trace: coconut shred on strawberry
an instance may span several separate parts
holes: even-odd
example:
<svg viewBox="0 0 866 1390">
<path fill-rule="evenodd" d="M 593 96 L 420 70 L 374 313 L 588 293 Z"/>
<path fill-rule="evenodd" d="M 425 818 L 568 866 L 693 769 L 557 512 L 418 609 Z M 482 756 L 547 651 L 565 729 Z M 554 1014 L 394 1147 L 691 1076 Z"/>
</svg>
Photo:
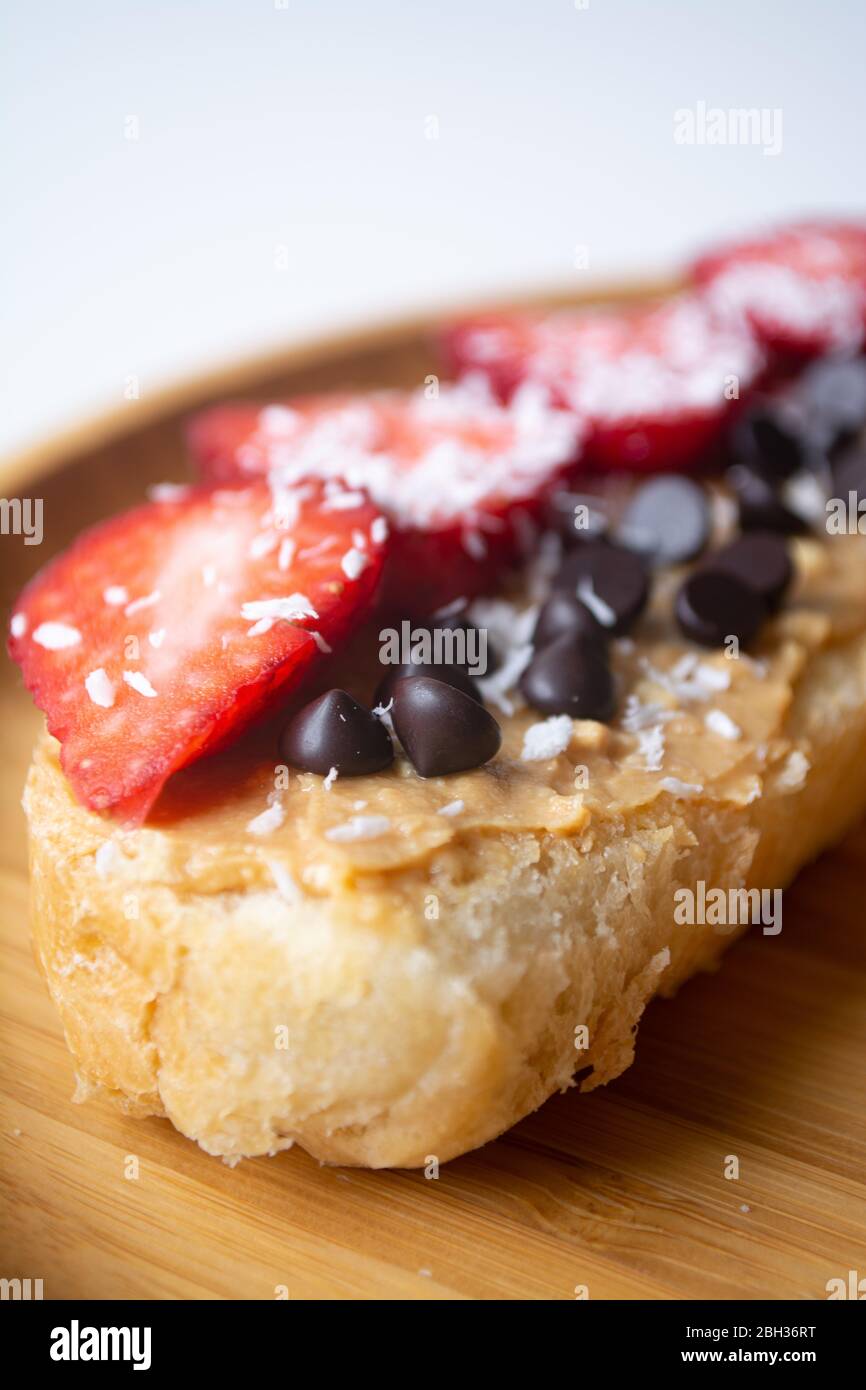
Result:
<svg viewBox="0 0 866 1390">
<path fill-rule="evenodd" d="M 318 657 L 354 630 L 372 605 L 383 562 L 386 523 L 366 497 L 335 482 L 310 481 L 273 492 L 264 482 L 234 490 L 179 489 L 91 529 L 37 575 L 21 594 L 10 623 L 9 650 L 61 747 L 61 762 L 78 799 L 93 810 L 111 810 L 131 825 L 142 821 L 171 773 L 233 739 L 254 719 L 295 688 Z"/>
<path fill-rule="evenodd" d="M 747 322 L 774 351 L 803 356 L 861 348 L 866 328 L 866 224 L 829 221 L 806 221 L 783 227 L 765 237 L 729 244 L 698 259 L 691 268 L 693 281 L 704 288 L 715 309 L 731 322 Z"/>
<path fill-rule="evenodd" d="M 482 372 L 500 398 L 508 400 L 528 383 L 546 389 L 553 403 L 576 413 L 588 425 L 582 457 L 587 466 L 602 469 L 687 469 L 702 461 L 763 369 L 764 357 L 751 332 L 742 326 L 723 325 L 698 295 L 684 294 L 663 303 L 608 311 L 565 311 L 547 315 L 497 315 L 456 323 L 444 334 L 442 347 L 450 367 L 461 372 Z"/>
<path fill-rule="evenodd" d="M 264 407 L 244 403 L 213 408 L 193 421 L 189 431 L 190 450 L 204 479 L 219 484 L 266 474 L 277 487 L 308 476 L 345 479 L 348 486 L 363 487 L 388 516 L 393 530 L 385 602 L 410 614 L 425 614 L 460 596 L 474 596 L 494 584 L 503 569 L 520 558 L 531 524 L 539 517 L 546 494 L 578 456 L 582 429 L 577 417 L 549 406 L 544 393 L 530 387 L 505 406 L 495 399 L 480 379 L 434 390 L 312 397 Z"/>
</svg>

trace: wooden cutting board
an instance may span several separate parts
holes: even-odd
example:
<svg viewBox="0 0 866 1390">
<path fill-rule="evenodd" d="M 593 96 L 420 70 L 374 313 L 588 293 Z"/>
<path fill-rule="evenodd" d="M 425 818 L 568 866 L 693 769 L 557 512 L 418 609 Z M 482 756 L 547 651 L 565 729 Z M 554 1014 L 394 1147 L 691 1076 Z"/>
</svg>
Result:
<svg viewBox="0 0 866 1390">
<path fill-rule="evenodd" d="M 732 949 L 720 973 L 692 981 L 674 1001 L 651 1004 L 640 1027 L 636 1065 L 615 1083 L 589 1096 L 559 1095 L 497 1142 L 444 1167 L 435 1181 L 418 1173 L 323 1169 L 299 1150 L 230 1169 L 177 1134 L 167 1121 L 128 1121 L 105 1102 L 74 1105 L 72 1066 L 28 940 L 26 848 L 20 793 L 39 719 L 5 657 L 0 684 L 0 886 L 2 890 L 2 1106 L 0 1144 L 3 1196 L 0 1277 L 43 1278 L 45 1297 L 272 1299 L 285 1288 L 292 1298 L 569 1300 L 584 1285 L 592 1298 L 825 1298 L 828 1279 L 866 1274 L 866 930 L 861 897 L 866 854 L 866 826 L 804 873 L 785 899 L 782 937 L 753 936 Z M 112 416 L 0 468 L 3 494 L 43 498 L 45 544 L 28 548 L 19 537 L 1 536 L 3 620 L 21 583 L 83 525 L 139 499 L 150 482 L 185 477 L 181 421 L 190 410 L 225 394 L 263 396 L 336 387 L 418 383 L 436 366 L 427 325 L 405 324 L 252 362 L 161 396 L 125 402 Z M 730 1155 L 739 1158 L 739 1180 L 724 1176 Z"/>
</svg>

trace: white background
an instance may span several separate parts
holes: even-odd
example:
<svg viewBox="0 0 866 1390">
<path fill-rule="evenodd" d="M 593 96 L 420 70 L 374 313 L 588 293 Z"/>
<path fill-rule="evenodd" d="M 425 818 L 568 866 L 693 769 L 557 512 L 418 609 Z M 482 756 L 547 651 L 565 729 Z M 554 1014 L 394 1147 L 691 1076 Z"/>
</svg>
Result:
<svg viewBox="0 0 866 1390">
<path fill-rule="evenodd" d="M 193 369 L 323 331 L 500 290 L 672 267 L 697 244 L 766 218 L 813 210 L 864 209 L 866 7 L 858 0 L 587 0 L 426 0 L 224 0 L 3 0 L 2 117 L 2 453 L 39 439 L 96 410 L 121 404 L 127 374 L 138 374 L 143 395 Z M 710 106 L 782 108 L 782 154 L 768 158 L 759 146 L 687 147 L 674 142 L 674 111 L 704 101 Z M 589 270 L 574 268 L 578 245 L 588 247 Z"/>
</svg>

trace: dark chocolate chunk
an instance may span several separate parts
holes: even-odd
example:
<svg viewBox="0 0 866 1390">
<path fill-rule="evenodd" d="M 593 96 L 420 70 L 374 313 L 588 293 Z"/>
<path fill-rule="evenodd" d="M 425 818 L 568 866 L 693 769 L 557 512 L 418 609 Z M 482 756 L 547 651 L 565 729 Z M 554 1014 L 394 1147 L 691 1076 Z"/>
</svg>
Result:
<svg viewBox="0 0 866 1390">
<path fill-rule="evenodd" d="M 528 703 L 546 715 L 566 714 L 579 719 L 610 720 L 615 708 L 615 689 L 606 649 L 595 638 L 566 634 L 537 652 L 521 678 L 520 689 Z"/>
<path fill-rule="evenodd" d="M 744 465 L 736 465 L 728 469 L 726 477 L 738 500 L 740 527 L 745 531 L 772 531 L 782 535 L 804 534 L 809 529 L 805 520 L 784 503 L 776 486 L 759 472 Z"/>
<path fill-rule="evenodd" d="M 603 628 L 612 634 L 620 635 L 631 627 L 644 609 L 649 595 L 649 575 L 644 561 L 632 551 L 600 540 L 580 545 L 566 557 L 554 582 L 555 588 L 569 591 L 582 601 Z"/>
<path fill-rule="evenodd" d="M 783 481 L 809 463 L 812 447 L 802 412 L 791 402 L 770 402 L 749 411 L 735 426 L 732 439 L 733 461 L 748 465 L 771 481 Z"/>
<path fill-rule="evenodd" d="M 447 684 L 467 695 L 477 702 L 482 704 L 482 697 L 477 686 L 465 667 L 457 665 L 409 662 L 391 667 L 377 688 L 376 695 L 376 705 L 385 707 L 393 697 L 395 682 L 408 678 L 427 677 Z"/>
<path fill-rule="evenodd" d="M 833 465 L 833 484 L 834 494 L 843 499 L 847 504 L 850 492 L 854 491 L 858 502 L 866 496 L 866 448 L 862 447 L 850 449 L 840 455 Z"/>
<path fill-rule="evenodd" d="M 495 756 L 501 744 L 501 733 L 498 723 L 483 706 L 456 687 L 426 676 L 411 676 L 394 683 L 392 717 L 395 732 L 417 772 L 424 777 L 440 776 L 469 770 L 481 766 Z"/>
<path fill-rule="evenodd" d="M 720 647 L 733 635 L 744 646 L 754 637 L 767 614 L 766 604 L 757 591 L 728 571 L 706 568 L 695 572 L 686 579 L 678 592 L 675 609 L 678 622 L 685 635 L 702 646 Z"/>
<path fill-rule="evenodd" d="M 552 527 L 558 532 L 567 549 L 597 539 L 608 531 L 610 523 L 607 500 L 590 492 L 586 493 L 563 491 L 554 493 L 548 504 L 548 513 Z"/>
<path fill-rule="evenodd" d="M 826 452 L 831 453 L 849 444 L 866 423 L 866 358 L 827 358 L 818 361 L 808 368 L 801 381 L 799 391 L 819 444 Z"/>
<path fill-rule="evenodd" d="M 394 759 L 394 750 L 388 733 L 381 721 L 343 690 L 332 689 L 306 705 L 289 720 L 280 737 L 280 752 L 287 764 L 326 776 L 333 767 L 342 776 L 356 776 L 378 772 L 388 767 Z"/>
<path fill-rule="evenodd" d="M 432 616 L 427 627 L 433 632 L 436 628 L 465 633 L 467 637 L 467 653 L 471 644 L 476 652 L 480 652 L 481 630 L 466 617 L 465 610 L 443 613 Z M 484 633 L 484 652 L 486 659 L 485 675 L 493 674 L 501 664 L 499 656 L 492 646 L 486 633 Z M 478 634 L 473 643 L 471 635 Z"/>
<path fill-rule="evenodd" d="M 568 590 L 554 590 L 541 609 L 532 637 L 532 642 L 537 650 L 568 633 L 604 642 L 607 634 L 586 606 Z"/>
<path fill-rule="evenodd" d="M 777 608 L 793 578 L 793 565 L 785 542 L 778 534 L 754 532 L 738 538 L 707 558 L 704 568 L 731 574 L 757 593 L 770 610 Z"/>
<path fill-rule="evenodd" d="M 617 532 L 617 538 L 621 544 L 660 564 L 682 563 L 697 556 L 706 546 L 710 529 L 710 509 L 705 489 L 686 477 L 663 476 L 650 479 L 640 487 L 626 509 Z"/>
</svg>

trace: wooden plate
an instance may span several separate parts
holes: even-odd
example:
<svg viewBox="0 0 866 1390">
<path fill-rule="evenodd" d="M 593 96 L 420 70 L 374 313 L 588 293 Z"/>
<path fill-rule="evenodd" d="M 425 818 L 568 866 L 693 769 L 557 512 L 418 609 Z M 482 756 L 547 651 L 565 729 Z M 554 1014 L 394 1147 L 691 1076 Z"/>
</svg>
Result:
<svg viewBox="0 0 866 1390">
<path fill-rule="evenodd" d="M 499 1141 L 444 1167 L 435 1181 L 419 1173 L 325 1169 L 299 1151 L 228 1168 L 199 1150 L 164 1121 L 130 1122 L 106 1103 L 72 1104 L 73 1072 L 54 1011 L 32 959 L 26 923 L 26 849 L 19 797 L 38 717 L 5 659 L 0 687 L 3 1069 L 1 1141 L 4 1182 L 0 1276 L 42 1278 L 46 1297 L 273 1299 L 283 1285 L 294 1298 L 572 1299 L 582 1285 L 592 1298 L 825 1298 L 827 1280 L 866 1270 L 866 1117 L 863 1104 L 863 1058 L 866 1053 L 866 949 L 861 900 L 866 830 L 807 871 L 785 898 L 784 935 L 772 942 L 756 934 L 733 949 L 719 974 L 692 981 L 674 1001 L 653 1003 L 641 1024 L 637 1063 L 620 1080 L 590 1096 L 558 1096 Z M 39 496 L 44 504 L 45 544 L 28 548 L 19 537 L 1 536 L 3 616 L 22 583 L 81 527 L 140 498 L 149 483 L 185 477 L 181 423 L 190 410 L 224 395 L 268 396 L 336 387 L 415 384 L 436 367 L 427 324 L 410 323 L 274 355 L 138 402 L 0 468 L 4 495 Z M 739 1179 L 725 1178 L 733 1155 L 739 1161 Z"/>
</svg>

